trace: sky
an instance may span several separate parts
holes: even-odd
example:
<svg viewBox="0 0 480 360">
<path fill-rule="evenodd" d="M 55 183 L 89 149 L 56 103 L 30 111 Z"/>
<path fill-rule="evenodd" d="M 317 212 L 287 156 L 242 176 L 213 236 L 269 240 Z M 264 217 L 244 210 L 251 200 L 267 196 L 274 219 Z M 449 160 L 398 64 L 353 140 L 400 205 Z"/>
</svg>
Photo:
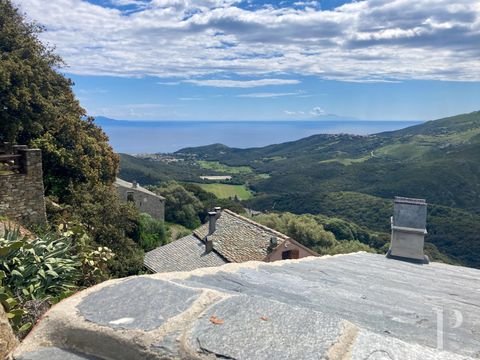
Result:
<svg viewBox="0 0 480 360">
<path fill-rule="evenodd" d="M 74 81 L 74 91 L 89 115 L 126 120 L 312 120 L 335 119 L 390 120 L 427 120 L 480 110 L 480 0 L 279 0 L 12 0 L 29 19 L 46 27 L 39 39 L 53 47 L 67 65 L 58 70 Z"/>
</svg>

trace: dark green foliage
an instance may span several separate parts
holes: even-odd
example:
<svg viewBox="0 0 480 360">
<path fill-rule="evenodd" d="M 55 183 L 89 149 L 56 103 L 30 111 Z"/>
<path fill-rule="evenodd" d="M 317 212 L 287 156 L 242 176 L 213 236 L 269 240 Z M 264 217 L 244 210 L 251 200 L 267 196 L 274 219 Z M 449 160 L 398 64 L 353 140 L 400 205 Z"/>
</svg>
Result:
<svg viewBox="0 0 480 360">
<path fill-rule="evenodd" d="M 143 213 L 140 214 L 139 225 L 137 229 L 138 233 L 137 237 L 139 244 L 145 252 L 150 251 L 162 245 L 166 244 L 167 240 L 165 227 L 163 222 L 152 218 L 149 214 Z"/>
<path fill-rule="evenodd" d="M 336 219 L 335 225 L 329 226 L 338 230 L 340 222 L 345 233 L 337 239 L 334 234 L 326 229 L 322 223 L 328 218 L 309 215 L 295 215 L 287 212 L 285 213 L 272 213 L 255 216 L 255 220 L 265 225 L 283 233 L 294 239 L 309 248 L 321 254 L 333 254 L 354 252 L 361 251 L 376 252 L 373 248 L 355 239 L 351 230 L 347 231 L 346 227 L 358 228 L 356 225 Z M 368 234 L 364 234 L 365 238 Z"/>
<path fill-rule="evenodd" d="M 203 204 L 196 198 L 194 194 L 188 191 L 181 185 L 174 181 L 170 181 L 159 186 L 154 191 L 162 196 L 166 198 L 165 213 L 165 219 L 166 221 L 180 224 L 191 229 L 197 228 L 201 224 L 199 216 L 203 209 Z"/>
<path fill-rule="evenodd" d="M 7 255 L 2 257 L 0 263 L 0 270 L 5 273 L 4 283 L 15 295 L 24 301 L 50 297 L 54 298 L 74 289 L 80 274 L 80 263 L 77 257 L 72 255 L 72 244 L 70 238 L 53 234 L 49 234 L 34 240 L 30 240 L 20 235 L 18 231 L 7 229 L 4 237 L 0 239 L 0 247 L 5 248 L 13 245 Z"/>
<path fill-rule="evenodd" d="M 136 274 L 142 269 L 142 250 L 130 237 L 138 224 L 138 213 L 121 204 L 112 185 L 117 172 L 119 159 L 108 143 L 108 139 L 101 129 L 95 124 L 92 118 L 86 118 L 85 110 L 80 106 L 71 89 L 73 83 L 57 70 L 62 64 L 61 59 L 39 41 L 37 36 L 42 29 L 35 25 L 27 22 L 10 0 L 0 0 L 0 142 L 6 141 L 40 148 L 42 152 L 45 190 L 47 195 L 52 196 L 64 211 L 52 210 L 57 213 L 51 218 L 59 222 L 73 220 L 79 224 L 85 224 L 94 244 L 108 246 L 117 254 L 109 268 L 109 275 L 119 276 Z"/>
<path fill-rule="evenodd" d="M 73 292 L 77 287 L 76 283 L 81 275 L 81 262 L 73 251 L 72 239 L 67 236 L 51 233 L 35 239 L 30 239 L 21 235 L 18 229 L 11 229 L 7 227 L 4 234 L 0 238 L 0 305 L 4 307 L 16 333 L 22 336 L 28 331 L 39 315 L 28 311 L 28 305 L 34 303 L 38 305 L 45 304 L 45 310 L 52 303 Z"/>
<path fill-rule="evenodd" d="M 172 180 L 183 181 L 198 181 L 202 172 L 199 167 L 195 169 L 190 163 L 187 164 L 182 162 L 178 163 L 167 163 L 160 161 L 155 161 L 147 159 L 138 158 L 127 154 L 120 154 L 120 174 L 121 178 L 130 181 L 137 181 L 142 184 L 149 185 L 155 185 L 159 183 Z"/>
<path fill-rule="evenodd" d="M 64 219 L 84 225 L 94 244 L 108 247 L 116 254 L 109 266 L 109 271 L 112 276 L 119 277 L 134 275 L 140 273 L 143 267 L 143 251 L 132 239 L 137 233 L 139 215 L 138 211 L 132 204 L 121 202 L 117 194 L 110 186 L 102 185 L 91 188 L 84 185 L 73 188 L 67 201 L 69 205 L 65 210 Z"/>
<path fill-rule="evenodd" d="M 26 22 L 21 14 L 14 8 L 9 0 L 0 0 L 0 142 L 5 141 L 41 148 L 44 165 L 44 181 L 47 194 L 54 194 L 61 199 L 65 196 L 68 185 L 86 183 L 93 187 L 98 183 L 113 183 L 118 165 L 118 160 L 108 143 L 108 139 L 101 129 L 94 124 L 92 119 L 84 120 L 85 110 L 80 106 L 71 89 L 72 82 L 56 70 L 61 63 L 61 59 L 54 54 L 38 40 L 37 35 L 41 30 L 38 26 Z"/>
<path fill-rule="evenodd" d="M 283 233 L 291 237 L 302 244 L 318 252 L 322 253 L 324 249 L 332 247 L 335 243 L 335 237 L 331 232 L 325 231 L 322 225 L 318 224 L 311 215 L 304 215 L 300 216 L 289 213 L 273 213 L 269 214 L 261 215 L 255 217 L 255 220 L 265 225 Z"/>
<path fill-rule="evenodd" d="M 325 230 L 332 232 L 337 240 L 358 241 L 372 248 L 378 249 L 382 249 L 390 242 L 390 235 L 386 233 L 373 232 L 364 227 L 358 226 L 357 224 L 341 219 L 319 215 L 314 218 L 322 224 Z"/>
</svg>

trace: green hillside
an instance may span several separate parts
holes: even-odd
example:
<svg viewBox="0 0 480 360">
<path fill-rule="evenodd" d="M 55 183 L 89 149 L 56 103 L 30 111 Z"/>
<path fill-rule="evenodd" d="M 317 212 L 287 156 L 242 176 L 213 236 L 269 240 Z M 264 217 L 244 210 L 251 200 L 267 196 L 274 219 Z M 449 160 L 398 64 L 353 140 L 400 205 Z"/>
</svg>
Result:
<svg viewBox="0 0 480 360">
<path fill-rule="evenodd" d="M 366 136 L 342 135 L 316 135 L 296 141 L 261 148 L 245 149 L 236 149 L 217 144 L 210 146 L 183 149 L 178 152 L 179 156 L 186 156 L 205 161 L 216 161 L 229 166 L 248 166 L 257 174 L 268 174 L 268 177 L 255 178 L 248 182 L 257 195 L 248 202 L 248 206 L 260 210 L 290 211 L 298 214 L 308 213 L 339 217 L 376 231 L 388 232 L 393 196 L 402 196 L 426 198 L 429 203 L 428 235 L 427 241 L 437 246 L 442 253 L 467 265 L 480 267 L 480 162 L 480 111 L 428 122 L 401 130 Z"/>
<path fill-rule="evenodd" d="M 367 136 L 341 135 L 316 135 L 293 142 L 252 149 L 233 149 L 217 145 L 195 148 L 182 149 L 178 153 L 191 155 L 195 154 L 200 160 L 219 161 L 230 166 L 249 166 L 257 173 L 269 173 L 270 177 L 252 182 L 253 190 L 260 193 L 279 194 L 296 192 L 307 193 L 338 191 L 352 191 L 388 198 L 398 195 L 427 198 L 430 202 L 480 213 L 480 112 L 471 113 L 429 122 L 402 130 Z"/>
</svg>

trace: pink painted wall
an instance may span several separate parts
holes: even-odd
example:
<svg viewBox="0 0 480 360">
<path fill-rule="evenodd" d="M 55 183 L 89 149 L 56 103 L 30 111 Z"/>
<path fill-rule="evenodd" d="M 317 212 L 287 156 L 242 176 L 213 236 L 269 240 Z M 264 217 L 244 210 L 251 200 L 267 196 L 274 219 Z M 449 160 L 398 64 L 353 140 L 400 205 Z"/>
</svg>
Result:
<svg viewBox="0 0 480 360">
<path fill-rule="evenodd" d="M 305 249 L 288 240 L 286 240 L 282 243 L 275 249 L 273 251 L 267 258 L 266 260 L 267 262 L 271 262 L 275 261 L 282 260 L 282 253 L 285 251 L 291 250 L 298 251 L 298 259 L 310 256 L 313 256 L 313 254 Z"/>
</svg>

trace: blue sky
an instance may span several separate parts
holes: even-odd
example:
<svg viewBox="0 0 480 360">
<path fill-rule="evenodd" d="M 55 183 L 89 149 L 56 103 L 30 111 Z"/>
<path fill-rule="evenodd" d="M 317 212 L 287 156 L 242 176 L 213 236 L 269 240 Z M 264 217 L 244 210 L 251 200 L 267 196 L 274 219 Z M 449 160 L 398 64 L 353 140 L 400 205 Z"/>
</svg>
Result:
<svg viewBox="0 0 480 360">
<path fill-rule="evenodd" d="M 168 120 L 317 120 L 335 118 L 378 120 L 427 120 L 480 109 L 480 2 L 469 0 L 375 0 L 355 1 L 339 0 L 307 1 L 229 0 L 87 0 L 14 0 L 29 17 L 47 28 L 40 38 L 55 48 L 69 66 L 60 70 L 75 81 L 74 91 L 90 115 L 101 115 L 117 119 Z"/>
</svg>

